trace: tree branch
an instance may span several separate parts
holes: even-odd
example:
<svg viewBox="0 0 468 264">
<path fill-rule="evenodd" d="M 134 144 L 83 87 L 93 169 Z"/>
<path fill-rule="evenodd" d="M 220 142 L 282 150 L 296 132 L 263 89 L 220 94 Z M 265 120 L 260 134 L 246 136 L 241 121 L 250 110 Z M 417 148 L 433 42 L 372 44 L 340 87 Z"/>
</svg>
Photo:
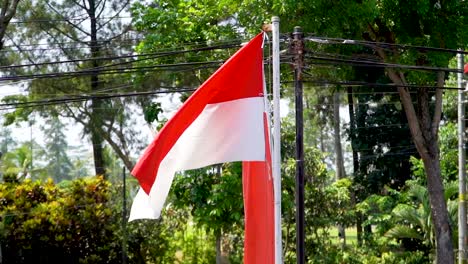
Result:
<svg viewBox="0 0 468 264">
<path fill-rule="evenodd" d="M 104 12 L 107 1 L 100 1 L 96 4 L 95 8 L 96 6 L 96 11 L 97 9 L 101 3 L 103 3 L 100 11 L 96 13 L 98 14 L 94 17 L 99 18 L 100 18 L 100 17 L 102 14 Z"/>
<path fill-rule="evenodd" d="M 435 106 L 432 123 L 432 131 L 431 131 L 434 138 L 437 138 L 442 112 L 442 102 L 443 88 L 445 81 L 445 73 L 441 71 L 440 70 L 437 74 L 437 87 L 435 97 Z"/>
<path fill-rule="evenodd" d="M 62 13 L 57 10 L 51 5 L 47 2 L 47 6 L 51 9 L 57 14 L 68 24 L 77 30 L 81 32 L 87 36 L 90 36 L 90 33 L 87 32 L 80 27 L 73 23 L 65 17 Z M 56 28 L 58 27 L 53 26 Z"/>
<path fill-rule="evenodd" d="M 62 45 L 58 44 L 57 44 L 62 52 L 66 55 L 69 60 L 72 60 L 73 58 L 69 53 Z M 59 43 L 55 35 L 51 34 L 52 33 L 45 29 L 44 28 L 44 32 L 48 35 L 57 43 Z M 80 66 L 78 62 L 76 61 L 72 62 L 79 68 Z"/>
<path fill-rule="evenodd" d="M 12 43 L 18 50 L 20 53 L 21 54 L 26 54 L 26 58 L 32 65 L 33 63 L 35 67 L 38 67 L 37 63 L 34 61 L 28 53 L 23 52 L 23 50 L 20 45 L 17 44 L 12 37 L 7 34 L 4 35 L 12 42 Z"/>
<path fill-rule="evenodd" d="M 8 9 L 9 1 L 7 0 L 5 0 L 3 3 L 2 9 L 0 14 L 0 18 L 3 20 L 6 16 L 6 13 Z"/>
<path fill-rule="evenodd" d="M 411 95 L 406 85 L 407 85 L 397 74 L 394 69 L 386 69 L 387 73 L 389 77 L 395 84 L 400 85 L 397 89 L 399 93 L 401 102 L 402 102 L 412 136 L 414 142 L 421 156 L 422 156 L 428 153 L 428 151 L 423 135 L 421 128 L 421 125 L 417 117 L 417 114 L 413 105 Z"/>
<path fill-rule="evenodd" d="M 9 7 L 6 13 L 5 12 L 5 17 L 8 22 L 10 21 L 15 14 L 17 9 L 17 6 L 20 0 L 14 0 L 11 4 L 10 9 Z M 9 1 L 4 1 L 7 2 Z"/>
<path fill-rule="evenodd" d="M 109 20 L 105 22 L 101 25 L 99 25 L 99 29 L 103 28 L 104 27 L 114 19 L 118 16 L 119 16 L 122 11 L 127 7 L 130 1 L 128 0 L 127 1 L 127 2 L 122 6 L 120 10 L 119 10 L 110 18 L 109 19 Z"/>
<path fill-rule="evenodd" d="M 69 114 L 75 121 L 81 124 L 85 127 L 87 127 L 87 124 L 82 120 L 84 119 L 77 117 L 79 116 L 76 116 L 72 109 L 67 105 L 69 104 L 64 104 Z"/>
<path fill-rule="evenodd" d="M 129 171 L 131 171 L 132 170 L 134 165 L 126 154 L 122 152 L 122 148 L 111 138 L 110 134 L 106 133 L 103 132 L 105 131 L 101 131 L 101 133 L 102 137 L 106 140 L 116 153 L 122 160 Z"/>
<path fill-rule="evenodd" d="M 400 96 L 400 100 L 403 106 L 407 120 L 412 136 L 413 140 L 418 151 L 421 156 L 426 155 L 428 151 L 423 135 L 420 122 L 418 120 L 416 111 L 412 102 L 411 95 L 407 87 L 407 82 L 403 73 L 401 72 L 396 72 L 396 70 L 392 68 L 386 68 L 386 72 L 389 78 L 398 86 L 397 89 Z M 374 47 L 374 49 L 385 62 L 386 58 L 385 52 L 379 47 Z"/>
<path fill-rule="evenodd" d="M 91 8 L 87 7 L 86 6 L 86 1 L 84 0 L 82 0 L 83 4 L 79 4 L 78 1 L 73 0 L 73 2 L 74 2 L 88 12 L 89 12 L 89 9 Z"/>
</svg>

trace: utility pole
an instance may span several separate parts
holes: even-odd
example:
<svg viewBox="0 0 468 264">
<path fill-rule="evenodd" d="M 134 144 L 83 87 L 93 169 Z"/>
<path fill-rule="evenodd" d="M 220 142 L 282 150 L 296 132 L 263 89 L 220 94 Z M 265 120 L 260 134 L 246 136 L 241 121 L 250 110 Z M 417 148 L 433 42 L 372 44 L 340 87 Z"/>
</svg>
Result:
<svg viewBox="0 0 468 264">
<path fill-rule="evenodd" d="M 457 76 L 458 88 L 458 141 L 459 161 L 459 199 L 458 222 L 458 259 L 459 264 L 463 264 L 467 262 L 467 252 L 466 248 L 467 242 L 467 226 L 466 203 L 466 170 L 465 166 L 466 160 L 465 147 L 464 149 L 465 139 L 464 135 L 465 131 L 465 107 L 464 103 L 465 99 L 464 90 L 463 72 L 459 72 Z M 457 54 L 458 70 L 463 71 L 464 60 L 462 52 Z"/>
<path fill-rule="evenodd" d="M 122 249 L 122 264 L 126 264 L 127 262 L 127 253 L 126 249 L 127 239 L 127 235 L 126 224 L 127 220 L 126 199 L 126 172 L 125 167 L 124 165 L 122 170 L 123 184 L 123 201 L 122 220 L 122 230 L 123 234 Z"/>
<path fill-rule="evenodd" d="M 296 139 L 296 220 L 296 240 L 297 264 L 305 264 L 305 238 L 304 195 L 304 161 L 303 138 L 303 96 L 302 75 L 304 48 L 303 35 L 301 27 L 295 26 L 293 34 L 294 63 L 295 95 Z"/>
</svg>

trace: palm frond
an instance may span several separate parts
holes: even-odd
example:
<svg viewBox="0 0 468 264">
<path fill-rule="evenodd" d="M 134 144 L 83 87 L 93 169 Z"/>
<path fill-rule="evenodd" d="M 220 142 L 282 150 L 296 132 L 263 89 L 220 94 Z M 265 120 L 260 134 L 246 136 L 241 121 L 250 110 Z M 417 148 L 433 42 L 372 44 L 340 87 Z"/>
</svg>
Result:
<svg viewBox="0 0 468 264">
<path fill-rule="evenodd" d="M 400 225 L 396 225 L 385 233 L 385 236 L 396 239 L 409 238 L 421 240 L 424 240 L 424 237 L 420 234 L 414 229 L 408 226 Z"/>
</svg>

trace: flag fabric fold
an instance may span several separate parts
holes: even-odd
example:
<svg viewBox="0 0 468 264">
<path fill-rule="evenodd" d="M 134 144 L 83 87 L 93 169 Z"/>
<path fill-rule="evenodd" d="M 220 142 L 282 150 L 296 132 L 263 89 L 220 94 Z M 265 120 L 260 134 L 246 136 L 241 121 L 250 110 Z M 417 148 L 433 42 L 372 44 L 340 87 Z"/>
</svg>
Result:
<svg viewBox="0 0 468 264">
<path fill-rule="evenodd" d="M 140 158 L 132 171 L 132 175 L 138 179 L 141 187 L 133 203 L 129 220 L 151 218 L 155 219 L 159 217 L 173 180 L 174 174 L 178 171 L 198 168 L 218 163 L 237 161 L 263 161 L 265 157 L 265 141 L 263 125 L 264 102 L 263 93 L 263 32 L 244 46 L 229 59 L 203 84 L 191 95 L 159 132 Z"/>
<path fill-rule="evenodd" d="M 274 223 L 274 211 L 273 188 L 268 160 L 270 156 L 268 126 L 266 122 L 263 71 L 263 32 L 240 49 L 229 59 L 204 83 L 192 94 L 158 133 L 140 158 L 132 171 L 132 175 L 138 179 L 140 188 L 132 204 L 129 220 L 159 218 L 176 172 L 225 162 L 244 161 L 243 186 L 246 224 L 245 229 L 246 235 L 244 264 L 274 263 Z"/>
<path fill-rule="evenodd" d="M 265 146 L 266 154 L 265 161 L 244 161 L 242 165 L 243 196 L 244 200 L 245 223 L 244 248 L 244 264 L 274 263 L 275 251 L 275 229 L 274 198 L 271 155 L 269 140 L 267 140 Z M 269 123 L 266 114 L 264 118 L 265 137 L 269 139 Z"/>
</svg>

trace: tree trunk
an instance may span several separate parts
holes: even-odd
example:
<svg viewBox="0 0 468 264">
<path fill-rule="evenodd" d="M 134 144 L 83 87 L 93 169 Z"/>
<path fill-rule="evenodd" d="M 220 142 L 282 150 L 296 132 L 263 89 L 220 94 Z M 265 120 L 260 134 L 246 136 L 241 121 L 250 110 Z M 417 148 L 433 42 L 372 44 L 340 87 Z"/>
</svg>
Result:
<svg viewBox="0 0 468 264">
<path fill-rule="evenodd" d="M 340 130 L 340 92 L 336 91 L 333 98 L 334 104 L 334 139 L 335 157 L 336 179 L 337 180 L 341 179 L 346 177 L 345 173 L 343 156 L 342 149 Z M 343 249 L 346 245 L 346 240 L 345 227 L 340 223 L 337 228 L 338 230 L 338 236 L 340 241 Z"/>
<path fill-rule="evenodd" d="M 221 243 L 221 233 L 223 233 L 219 230 L 217 230 L 215 236 L 216 234 L 216 264 L 222 264 L 222 260 Z"/>
<path fill-rule="evenodd" d="M 452 235 L 447 208 L 444 195 L 444 189 L 441 177 L 439 158 L 435 159 L 423 159 L 425 169 L 427 177 L 427 184 L 431 208 L 431 215 L 434 226 L 436 241 L 436 245 L 437 263 L 441 264 L 445 263 L 449 264 L 454 263 L 454 250 L 452 242 Z M 432 147 L 438 147 L 436 142 L 434 142 Z"/>
<path fill-rule="evenodd" d="M 126 168 L 130 171 L 133 169 L 134 165 L 132 161 L 130 160 L 130 156 L 126 150 L 126 148 L 121 146 L 115 141 L 113 140 L 111 136 L 111 132 L 107 133 L 104 131 L 101 132 L 102 137 L 112 148 L 117 155 L 123 162 Z"/>
<path fill-rule="evenodd" d="M 105 165 L 103 151 L 103 139 L 101 135 L 98 131 L 94 126 L 98 126 L 100 122 L 94 119 L 98 119 L 98 112 L 93 111 L 90 118 L 89 122 L 91 137 L 93 152 L 93 154 L 95 170 L 96 175 L 105 175 Z M 95 102 L 98 100 L 93 100 L 92 107 L 92 109 L 96 109 L 96 111 L 99 111 L 97 106 L 95 106 Z"/>
<path fill-rule="evenodd" d="M 358 154 L 356 150 L 354 145 L 355 139 L 355 130 L 356 124 L 355 126 L 354 105 L 353 92 L 352 87 L 348 87 L 347 89 L 349 117 L 350 119 L 350 125 L 351 145 L 352 151 L 353 169 L 353 173 L 355 177 L 359 170 L 359 163 Z M 360 212 L 356 212 L 356 222 L 357 242 L 358 246 L 362 246 L 362 216 Z M 357 195 L 356 190 L 353 190 L 351 194 L 351 202 L 354 207 L 357 203 Z"/>
<path fill-rule="evenodd" d="M 105 165 L 103 153 L 103 139 L 99 131 L 102 126 L 102 102 L 98 99 L 93 99 L 91 106 L 92 110 L 89 122 L 90 126 L 90 130 L 93 147 L 94 162 L 96 175 L 105 175 Z M 99 57 L 99 48 L 97 40 L 96 8 L 96 4 L 94 0 L 89 0 L 89 9 L 88 13 L 91 21 L 90 26 L 90 39 L 91 37 L 90 45 L 91 55 L 93 59 Z M 99 85 L 98 70 L 95 70 L 91 76 L 91 92 L 97 92 Z M 99 66 L 98 60 L 92 60 L 92 67 L 95 69 Z"/>
<path fill-rule="evenodd" d="M 0 25 L 0 49 L 3 49 L 3 45 L 4 41 L 3 40 L 8 26 L 10 22 L 10 21 L 16 13 L 17 7 L 20 0 L 15 0 L 13 1 L 3 1 L 1 8 Z"/>
<path fill-rule="evenodd" d="M 402 102 L 414 143 L 423 162 L 427 178 L 427 184 L 431 209 L 431 214 L 434 227 L 436 242 L 437 264 L 454 264 L 454 249 L 452 243 L 452 234 L 449 222 L 449 217 L 446 203 L 444 195 L 444 188 L 440 168 L 439 154 L 438 133 L 442 109 L 442 89 L 444 82 L 444 72 L 439 72 L 437 78 L 437 86 L 441 89 L 436 89 L 435 96 L 435 105 L 433 111 L 430 106 L 431 98 L 428 89 L 418 89 L 417 96 L 417 112 L 413 104 L 412 98 L 407 87 L 407 83 L 403 74 L 392 69 L 387 69 L 387 72 L 392 81 L 399 85 L 398 90 L 401 102 Z"/>
</svg>

